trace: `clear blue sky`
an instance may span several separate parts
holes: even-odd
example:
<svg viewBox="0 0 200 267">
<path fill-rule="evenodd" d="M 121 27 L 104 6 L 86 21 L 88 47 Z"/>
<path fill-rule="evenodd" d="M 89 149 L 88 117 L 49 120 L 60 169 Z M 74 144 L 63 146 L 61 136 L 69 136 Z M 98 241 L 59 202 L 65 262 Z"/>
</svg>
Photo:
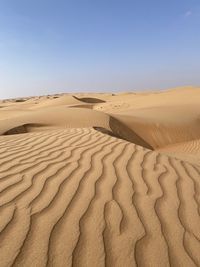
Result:
<svg viewBox="0 0 200 267">
<path fill-rule="evenodd" d="M 0 0 L 0 98 L 45 94 L 57 92 L 82 91 L 111 91 L 166 88 L 182 85 L 200 85 L 200 0 L 192 0 L 87 0 Z"/>
</svg>

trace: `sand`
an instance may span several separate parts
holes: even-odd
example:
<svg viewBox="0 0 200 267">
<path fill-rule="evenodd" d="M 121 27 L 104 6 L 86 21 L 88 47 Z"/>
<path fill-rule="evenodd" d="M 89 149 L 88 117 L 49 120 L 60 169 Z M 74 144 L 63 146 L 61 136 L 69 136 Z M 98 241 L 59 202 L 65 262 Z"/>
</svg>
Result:
<svg viewBox="0 0 200 267">
<path fill-rule="evenodd" d="M 113 267 L 146 266 L 152 267 L 163 266 L 200 266 L 200 104 L 200 88 L 187 87 L 167 90 L 162 92 L 89 94 L 83 93 L 23 98 L 0 101 L 0 266 L 38 267 L 49 266 L 63 267 L 68 266 L 98 267 L 105 266 Z"/>
</svg>

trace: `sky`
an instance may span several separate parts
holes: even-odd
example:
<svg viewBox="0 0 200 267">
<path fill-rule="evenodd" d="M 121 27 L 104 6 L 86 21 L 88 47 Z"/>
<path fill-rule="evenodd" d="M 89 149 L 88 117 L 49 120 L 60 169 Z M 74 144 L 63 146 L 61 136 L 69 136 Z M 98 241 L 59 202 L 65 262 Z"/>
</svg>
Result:
<svg viewBox="0 0 200 267">
<path fill-rule="evenodd" d="M 0 0 L 0 98 L 6 98 L 50 94 L 62 92 L 89 92 L 122 91 L 162 89 L 172 87 L 189 85 L 200 86 L 200 0 L 84 0 Z"/>
</svg>

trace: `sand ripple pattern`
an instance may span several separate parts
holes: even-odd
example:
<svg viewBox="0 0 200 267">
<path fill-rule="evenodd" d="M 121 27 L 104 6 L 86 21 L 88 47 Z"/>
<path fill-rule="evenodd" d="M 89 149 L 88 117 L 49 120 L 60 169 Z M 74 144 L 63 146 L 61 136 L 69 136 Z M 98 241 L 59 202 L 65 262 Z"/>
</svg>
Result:
<svg viewBox="0 0 200 267">
<path fill-rule="evenodd" d="M 113 267 L 146 266 L 152 267 L 161 266 L 200 266 L 200 167 L 169 157 L 97 131 L 91 128 L 78 128 L 74 129 L 57 130 L 1 137 L 0 144 L 0 267 L 12 266 L 27 267 L 80 266 L 87 267 L 115 266 Z"/>
</svg>

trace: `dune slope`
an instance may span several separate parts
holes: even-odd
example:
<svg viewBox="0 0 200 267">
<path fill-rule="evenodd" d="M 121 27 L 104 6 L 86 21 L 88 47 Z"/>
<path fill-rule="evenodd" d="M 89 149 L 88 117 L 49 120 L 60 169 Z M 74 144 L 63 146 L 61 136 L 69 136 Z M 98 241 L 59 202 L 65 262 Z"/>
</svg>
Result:
<svg viewBox="0 0 200 267">
<path fill-rule="evenodd" d="M 82 107 L 76 108 L 63 104 L 64 96 L 60 101 L 57 97 L 49 99 L 55 103 L 49 106 L 47 99 L 39 98 L 40 104 L 32 109 L 35 99 L 18 102 L 14 102 L 12 115 L 12 103 L 7 111 L 7 117 L 0 117 L 0 267 L 30 267 L 99 266 L 128 266 L 156 266 L 200 266 L 200 182 L 199 139 L 193 139 L 193 135 L 185 129 L 185 135 L 189 141 L 181 141 L 165 146 L 159 140 L 160 147 L 154 149 L 151 137 L 147 138 L 149 128 L 138 129 L 132 122 L 138 115 L 132 108 L 128 115 L 123 112 L 119 114 L 99 111 Z M 178 117 L 170 119 L 170 117 L 163 118 L 162 110 L 157 119 L 157 123 L 168 124 L 176 122 Z M 91 98 L 99 99 L 100 95 L 77 95 L 79 99 L 83 98 L 91 101 Z M 192 108 L 186 122 L 194 126 L 193 114 Z M 152 113 L 145 117 L 154 125 L 156 117 Z M 106 95 L 102 101 L 111 101 L 112 95 Z M 177 134 L 172 141 L 178 140 Z M 177 125 L 177 132 L 180 126 L 182 122 Z M 163 135 L 159 132 L 159 139 Z M 168 134 L 173 137 L 172 131 Z M 162 140 L 167 140 L 165 135 Z"/>
<path fill-rule="evenodd" d="M 41 133 L 33 133 L 1 137 L 0 206 L 1 221 L 0 230 L 1 245 L 0 261 L 2 266 L 133 266 L 200 266 L 200 251 L 199 210 L 200 168 L 190 164 L 149 150 L 99 132 L 91 128 L 58 130 Z"/>
</svg>

